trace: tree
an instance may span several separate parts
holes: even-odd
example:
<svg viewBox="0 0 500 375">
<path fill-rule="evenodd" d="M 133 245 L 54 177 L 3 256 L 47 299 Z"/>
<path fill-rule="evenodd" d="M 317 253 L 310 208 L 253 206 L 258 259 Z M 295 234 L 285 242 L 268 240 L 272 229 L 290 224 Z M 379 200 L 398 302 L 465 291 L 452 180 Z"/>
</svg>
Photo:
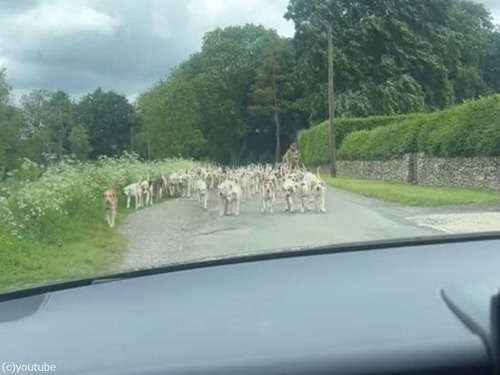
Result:
<svg viewBox="0 0 500 375">
<path fill-rule="evenodd" d="M 11 86 L 7 83 L 6 78 L 6 68 L 2 66 L 1 68 L 0 66 L 0 105 L 6 105 L 9 103 L 10 99 Z"/>
<path fill-rule="evenodd" d="M 74 121 L 73 114 L 73 108 L 74 106 L 68 94 L 62 91 L 58 91 L 50 95 L 49 103 L 48 103 L 51 116 L 48 125 L 50 128 L 52 136 L 56 144 L 56 153 L 60 157 L 69 151 L 68 136 L 72 129 Z"/>
<path fill-rule="evenodd" d="M 43 89 L 37 89 L 28 94 L 22 96 L 21 101 L 22 108 L 26 123 L 25 131 L 30 143 L 39 155 L 43 153 L 55 154 L 59 158 L 69 152 L 68 135 L 74 123 L 74 106 L 68 94 L 62 91 L 53 92 Z"/>
<path fill-rule="evenodd" d="M 251 113 L 259 115 L 270 116 L 275 126 L 275 137 L 276 141 L 275 150 L 275 162 L 279 162 L 281 155 L 281 132 L 280 115 L 284 112 L 289 111 L 293 107 L 291 101 L 297 98 L 289 96 L 293 91 L 293 81 L 291 80 L 294 63 L 290 40 L 281 38 L 277 38 L 267 49 L 262 63 L 256 69 L 256 80 L 252 87 L 251 95 L 253 104 L 249 108 Z"/>
<path fill-rule="evenodd" d="M 85 127 L 88 133 L 92 148 L 91 157 L 95 158 L 101 155 L 113 156 L 130 149 L 131 137 L 134 130 L 137 126 L 137 117 L 133 106 L 128 102 L 127 98 L 112 91 L 104 92 L 100 87 L 93 92 L 87 95 L 80 100 L 75 108 L 77 122 Z"/>
<path fill-rule="evenodd" d="M 27 147 L 26 143 L 23 139 L 23 126 L 24 126 L 22 114 L 16 107 L 8 104 L 0 104 L 0 171 L 2 172 L 0 175 L 0 179 L 4 177 L 6 172 L 15 168 L 19 165 L 19 159 L 27 155 Z"/>
<path fill-rule="evenodd" d="M 77 159 L 82 160 L 87 160 L 88 157 L 92 150 L 88 133 L 84 126 L 78 125 L 74 125 L 71 129 L 68 136 L 68 141 L 70 145 L 70 151 Z"/>
<path fill-rule="evenodd" d="M 197 105 L 193 87 L 188 81 L 172 78 L 168 82 L 159 84 L 151 90 L 141 95 L 138 101 L 138 110 L 141 129 L 138 135 L 140 146 L 141 154 L 149 158 L 178 157 L 199 157 L 203 155 L 205 140 L 199 127 Z"/>
<path fill-rule="evenodd" d="M 489 39 L 491 47 L 488 51 L 487 55 L 482 63 L 482 69 L 483 79 L 486 83 L 492 92 L 500 92 L 500 29 L 497 29 L 496 31 L 489 35 Z"/>
<path fill-rule="evenodd" d="M 54 122 L 50 104 L 52 94 L 49 90 L 39 89 L 26 94 L 21 97 L 21 102 L 22 110 L 26 125 L 24 131 L 34 153 L 35 161 L 42 161 L 41 155 L 45 153 L 48 154 L 56 154 L 57 146 L 54 141 L 51 127 Z"/>
<path fill-rule="evenodd" d="M 0 173 L 0 179 L 4 178 L 6 172 L 15 168 L 19 165 L 19 159 L 26 155 L 27 147 L 23 134 L 24 123 L 22 114 L 20 110 L 11 104 L 11 86 L 7 83 L 6 76 L 6 69 L 2 67 L 0 70 Z"/>
<path fill-rule="evenodd" d="M 254 160 L 274 148 L 273 141 L 268 130 L 269 115 L 260 115 L 249 109 L 253 105 L 265 105 L 255 102 L 252 96 L 259 68 L 265 76 L 266 60 L 271 61 L 271 47 L 281 39 L 274 30 L 266 30 L 263 26 L 246 25 L 215 30 L 205 34 L 201 51 L 193 55 L 179 66 L 171 71 L 168 78 L 159 82 L 151 89 L 141 95 L 138 107 L 141 128 L 136 139 L 141 145 L 142 153 L 155 157 L 159 155 L 182 155 L 206 158 L 225 163 L 237 163 Z M 278 104 L 283 105 L 290 95 L 296 95 L 289 87 L 289 81 L 277 76 L 276 83 L 279 87 Z M 281 112 L 287 125 L 283 127 L 288 138 L 288 129 L 293 129 L 302 118 L 293 116 L 294 110 L 291 105 Z M 293 54 L 289 42 L 283 43 L 288 46 L 286 56 L 289 60 L 286 64 L 281 64 L 279 74 L 292 73 L 294 64 Z"/>
<path fill-rule="evenodd" d="M 204 102 L 212 108 L 208 111 L 210 115 L 203 125 L 208 142 L 218 148 L 217 156 L 218 160 L 235 164 L 239 163 L 247 150 L 249 139 L 254 131 L 248 110 L 251 101 L 250 94 L 251 86 L 255 79 L 255 69 L 263 60 L 266 50 L 278 37 L 275 31 L 266 29 L 262 26 L 246 25 L 242 27 L 228 27 L 224 29 L 219 28 L 206 34 L 203 39 L 203 44 L 198 63 L 204 73 L 203 84 L 210 83 L 210 87 L 214 90 L 212 95 L 206 97 Z"/>
<path fill-rule="evenodd" d="M 310 121 L 315 123 L 327 117 L 325 92 L 326 74 L 326 49 L 325 30 L 328 24 L 333 29 L 336 106 L 335 113 L 339 117 L 403 113 L 441 109 L 468 98 L 475 97 L 494 90 L 497 74 L 486 70 L 494 45 L 494 31 L 489 13 L 482 5 L 469 1 L 441 0 L 325 0 L 319 1 L 291 0 L 285 17 L 295 23 L 294 47 L 297 54 L 299 74 L 309 106 Z"/>
</svg>

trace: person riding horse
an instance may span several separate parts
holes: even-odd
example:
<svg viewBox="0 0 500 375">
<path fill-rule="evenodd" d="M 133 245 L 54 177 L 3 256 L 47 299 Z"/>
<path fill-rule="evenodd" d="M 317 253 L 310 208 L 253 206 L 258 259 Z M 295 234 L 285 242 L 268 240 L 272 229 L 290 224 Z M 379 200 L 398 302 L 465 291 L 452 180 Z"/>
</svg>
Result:
<svg viewBox="0 0 500 375">
<path fill-rule="evenodd" d="M 283 163 L 284 163 L 288 165 L 293 169 L 294 169 L 298 167 L 299 157 L 299 151 L 295 143 L 292 143 L 289 148 L 285 154 L 283 158 Z"/>
</svg>

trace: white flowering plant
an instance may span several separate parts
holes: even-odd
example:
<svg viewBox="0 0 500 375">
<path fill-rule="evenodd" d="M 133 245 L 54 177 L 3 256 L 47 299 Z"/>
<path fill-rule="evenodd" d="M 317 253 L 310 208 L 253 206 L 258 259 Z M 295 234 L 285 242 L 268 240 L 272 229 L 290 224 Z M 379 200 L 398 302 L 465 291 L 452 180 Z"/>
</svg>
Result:
<svg viewBox="0 0 500 375">
<path fill-rule="evenodd" d="M 162 175 L 167 176 L 175 170 L 190 169 L 197 164 L 193 161 L 178 159 L 170 159 L 150 161 L 141 161 L 136 154 L 126 153 L 120 157 L 114 158 L 103 157 L 94 162 L 82 162 L 68 158 L 44 168 L 26 159 L 19 169 L 11 172 L 9 176 L 17 182 L 6 186 L 0 196 L 0 246 L 6 246 L 15 239 L 28 238 L 47 243 L 58 241 L 64 236 L 58 228 L 72 223 L 77 226 L 86 220 L 103 220 L 102 201 L 102 193 L 115 182 L 123 199 L 123 187 L 140 179 Z M 122 198 L 119 204 L 123 205 Z"/>
</svg>

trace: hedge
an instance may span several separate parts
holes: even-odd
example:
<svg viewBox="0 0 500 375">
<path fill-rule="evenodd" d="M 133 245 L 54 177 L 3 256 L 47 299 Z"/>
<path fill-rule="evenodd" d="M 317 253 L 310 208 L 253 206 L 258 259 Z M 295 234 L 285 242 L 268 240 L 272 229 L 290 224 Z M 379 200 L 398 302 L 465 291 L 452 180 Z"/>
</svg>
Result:
<svg viewBox="0 0 500 375">
<path fill-rule="evenodd" d="M 323 163 L 329 161 L 328 142 L 328 120 L 309 129 L 302 131 L 299 135 L 299 146 L 301 153 L 301 161 L 307 165 L 314 165 Z M 384 116 L 374 116 L 363 118 L 350 118 L 340 119 L 335 121 L 335 131 L 337 148 L 339 148 L 342 142 L 350 133 L 361 130 L 367 130 L 389 125 L 394 123 L 421 116 L 421 114 L 405 114 L 407 115 Z"/>
<path fill-rule="evenodd" d="M 396 158 L 411 152 L 422 152 L 430 156 L 443 157 L 500 156 L 500 96 L 498 94 L 476 100 L 470 100 L 449 109 L 437 112 L 387 118 L 385 124 L 352 132 L 346 135 L 338 148 L 338 158 L 346 160 L 375 160 Z M 323 135 L 312 137 L 313 132 L 320 132 L 313 128 L 302 133 L 300 146 L 304 164 L 310 165 L 323 163 L 328 160 L 328 138 L 325 126 Z"/>
</svg>

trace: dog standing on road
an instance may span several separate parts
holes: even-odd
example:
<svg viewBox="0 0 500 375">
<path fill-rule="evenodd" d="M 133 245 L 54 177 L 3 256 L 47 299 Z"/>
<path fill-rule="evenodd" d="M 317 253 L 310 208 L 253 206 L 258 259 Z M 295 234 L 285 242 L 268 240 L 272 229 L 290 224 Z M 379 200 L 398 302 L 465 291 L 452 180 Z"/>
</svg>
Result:
<svg viewBox="0 0 500 375">
<path fill-rule="evenodd" d="M 286 203 L 286 207 L 285 211 L 292 212 L 294 211 L 294 198 L 296 194 L 297 190 L 297 183 L 291 178 L 289 178 L 284 181 L 283 185 L 283 189 L 285 196 Z"/>
<path fill-rule="evenodd" d="M 241 186 L 237 183 L 234 183 L 230 192 L 228 199 L 230 207 L 230 212 L 237 216 L 240 214 L 241 206 L 241 205 L 243 194 Z"/>
<path fill-rule="evenodd" d="M 196 182 L 196 186 L 197 200 L 203 207 L 205 209 L 207 209 L 208 195 L 208 188 L 207 183 L 203 180 L 201 179 Z"/>
<path fill-rule="evenodd" d="M 117 209 L 118 201 L 118 197 L 116 183 L 114 183 L 109 189 L 104 192 L 104 201 L 106 209 L 106 215 L 105 217 L 108 224 L 111 228 L 114 227 L 115 223 Z"/>
<path fill-rule="evenodd" d="M 241 201 L 242 195 L 242 190 L 240 186 L 234 181 L 230 180 L 226 180 L 218 186 L 219 203 L 220 201 L 219 214 L 221 216 L 231 214 L 238 216 L 240 212 Z"/>
<path fill-rule="evenodd" d="M 315 204 L 316 211 L 319 212 L 325 213 L 326 211 L 325 205 L 326 185 L 322 180 L 318 180 L 315 184 L 312 189 L 311 193 L 313 200 Z"/>
<path fill-rule="evenodd" d="M 152 205 L 153 203 L 153 181 L 149 179 L 149 175 L 148 178 L 140 183 L 141 193 L 141 206 L 145 206 Z"/>
<path fill-rule="evenodd" d="M 310 198 L 310 192 L 309 185 L 304 181 L 301 182 L 297 184 L 297 189 L 301 204 L 301 212 L 303 213 L 307 211 L 308 211 L 308 202 Z"/>
<path fill-rule="evenodd" d="M 261 199 L 262 213 L 273 213 L 273 206 L 272 206 L 274 199 L 275 194 L 274 190 L 274 186 L 272 182 L 270 181 L 265 181 L 262 187 L 261 194 Z"/>
<path fill-rule="evenodd" d="M 229 208 L 229 202 L 228 197 L 230 194 L 231 189 L 232 191 L 232 182 L 228 180 L 225 181 L 218 185 L 219 207 L 219 216 L 223 216 L 228 214 Z"/>
<path fill-rule="evenodd" d="M 324 181 L 320 178 L 319 171 L 318 167 L 316 175 L 310 172 L 306 172 L 304 175 L 303 180 L 308 186 L 309 193 L 315 204 L 316 210 L 319 212 L 326 213 L 325 201 L 326 189 L 326 185 Z"/>
</svg>

